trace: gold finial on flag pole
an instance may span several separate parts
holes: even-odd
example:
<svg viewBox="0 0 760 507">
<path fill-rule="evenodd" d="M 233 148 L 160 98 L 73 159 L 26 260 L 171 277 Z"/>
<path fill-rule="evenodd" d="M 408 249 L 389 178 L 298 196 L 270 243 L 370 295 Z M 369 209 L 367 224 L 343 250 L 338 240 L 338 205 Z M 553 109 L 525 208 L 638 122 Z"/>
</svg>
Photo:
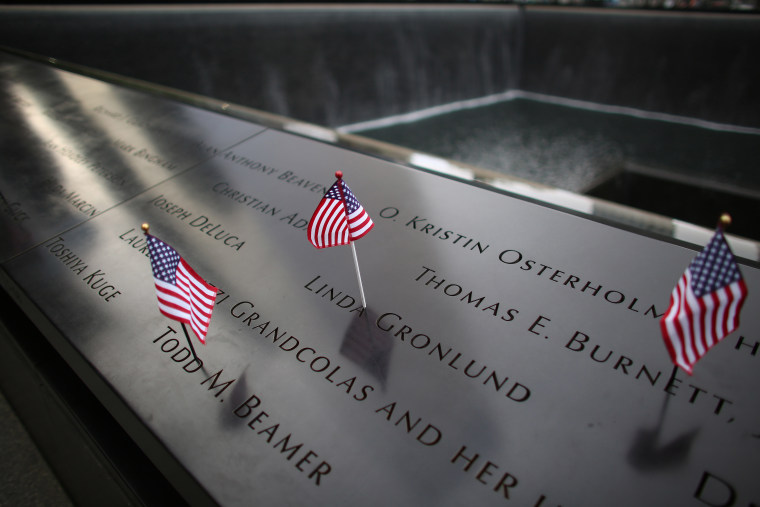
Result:
<svg viewBox="0 0 760 507">
<path fill-rule="evenodd" d="M 149 229 L 150 227 L 148 223 L 143 223 L 141 227 L 144 233 L 148 234 L 149 233 Z"/>
<path fill-rule="evenodd" d="M 719 220 L 718 225 L 721 229 L 725 229 L 727 227 L 731 225 L 732 221 L 731 215 L 727 213 L 724 213 L 720 216 Z"/>
</svg>

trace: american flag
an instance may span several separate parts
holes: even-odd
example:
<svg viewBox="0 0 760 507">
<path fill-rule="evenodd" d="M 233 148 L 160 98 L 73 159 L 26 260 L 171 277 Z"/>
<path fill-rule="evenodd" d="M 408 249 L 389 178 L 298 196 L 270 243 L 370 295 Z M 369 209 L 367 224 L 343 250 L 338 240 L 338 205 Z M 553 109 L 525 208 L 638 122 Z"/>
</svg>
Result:
<svg viewBox="0 0 760 507">
<path fill-rule="evenodd" d="M 691 374 L 693 365 L 712 347 L 739 326 L 739 314 L 747 293 L 747 288 L 720 227 L 715 234 L 705 248 L 692 261 L 679 280 L 671 295 L 670 305 L 660 322 L 661 329 L 665 343 L 674 364 Z"/>
<path fill-rule="evenodd" d="M 158 302 L 160 312 L 173 320 L 189 324 L 203 345 L 211 319 L 213 307 L 218 290 L 204 281 L 180 255 L 169 245 L 147 233 L 150 256 Z"/>
<path fill-rule="evenodd" d="M 339 176 L 338 179 L 327 192 L 316 209 L 308 225 L 307 234 L 309 241 L 317 248 L 323 248 L 348 244 L 364 236 L 373 228 L 374 223 L 343 180 Z"/>
</svg>

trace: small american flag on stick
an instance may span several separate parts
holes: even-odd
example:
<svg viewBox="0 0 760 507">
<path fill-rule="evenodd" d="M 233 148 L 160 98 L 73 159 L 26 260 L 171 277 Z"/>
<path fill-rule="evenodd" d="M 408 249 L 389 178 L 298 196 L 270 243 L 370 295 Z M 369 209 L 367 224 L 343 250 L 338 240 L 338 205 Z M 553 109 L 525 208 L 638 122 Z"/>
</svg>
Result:
<svg viewBox="0 0 760 507">
<path fill-rule="evenodd" d="M 218 290 L 203 280 L 183 258 L 169 245 L 148 233 L 148 225 L 144 223 L 143 227 L 148 241 L 152 268 L 160 312 L 171 319 L 189 325 L 202 343 L 204 344 L 211 318 L 214 304 Z"/>
<path fill-rule="evenodd" d="M 747 294 L 747 288 L 737 264 L 723 234 L 720 224 L 713 237 L 703 250 L 694 258 L 679 280 L 671 295 L 670 305 L 660 322 L 661 329 L 665 343 L 674 364 L 690 374 L 694 365 L 710 349 L 739 326 L 739 317 L 742 306 Z M 730 217 L 724 215 L 721 219 L 721 223 L 730 223 Z"/>
<path fill-rule="evenodd" d="M 335 174 L 337 180 L 329 189 L 318 205 L 312 216 L 307 228 L 307 237 L 311 244 L 317 248 L 323 248 L 349 244 L 351 245 L 363 307 L 366 308 L 366 300 L 364 294 L 354 242 L 364 236 L 374 227 L 374 223 L 349 188 L 342 179 L 343 173 L 337 170 Z"/>
<path fill-rule="evenodd" d="M 342 172 L 337 170 L 336 175 L 337 180 L 331 187 L 320 202 L 311 219 L 307 229 L 308 239 L 316 248 L 324 248 L 348 244 L 363 237 L 374 227 L 374 223 L 346 184 L 342 179 Z"/>
</svg>

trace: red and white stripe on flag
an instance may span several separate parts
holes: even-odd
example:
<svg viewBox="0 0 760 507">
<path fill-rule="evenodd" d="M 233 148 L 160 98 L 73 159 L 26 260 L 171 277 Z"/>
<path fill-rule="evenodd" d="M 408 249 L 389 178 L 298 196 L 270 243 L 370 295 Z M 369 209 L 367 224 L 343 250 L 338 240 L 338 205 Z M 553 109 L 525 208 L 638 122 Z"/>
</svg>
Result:
<svg viewBox="0 0 760 507">
<path fill-rule="evenodd" d="M 218 290 L 203 280 L 184 259 L 180 259 L 176 272 L 176 285 L 154 278 L 160 312 L 166 316 L 175 320 L 189 324 L 201 342 L 205 344 L 205 338 L 209 327 L 215 300 Z"/>
<path fill-rule="evenodd" d="M 358 208 L 355 212 L 349 214 L 348 219 L 349 224 L 348 231 L 350 241 L 354 241 L 359 239 L 368 233 L 373 228 L 374 224 L 370 217 L 360 204 Z"/>
<path fill-rule="evenodd" d="M 349 243 L 348 228 L 348 223 L 346 218 L 345 207 L 342 200 L 325 197 L 320 202 L 311 219 L 307 229 L 309 241 L 317 248 L 323 248 L 342 245 Z"/>
<path fill-rule="evenodd" d="M 312 216 L 307 228 L 307 236 L 310 242 L 317 248 L 323 248 L 344 245 L 359 239 L 365 235 L 373 228 L 374 224 L 370 217 L 344 182 L 340 178 L 328 191 L 320 202 Z"/>
<path fill-rule="evenodd" d="M 672 293 L 670 306 L 660 322 L 666 346 L 674 363 L 691 375 L 694 364 L 722 339 L 738 327 L 740 310 L 747 293 L 745 282 L 740 280 L 697 298 L 691 287 L 691 274 L 688 269 L 682 276 Z"/>
</svg>

